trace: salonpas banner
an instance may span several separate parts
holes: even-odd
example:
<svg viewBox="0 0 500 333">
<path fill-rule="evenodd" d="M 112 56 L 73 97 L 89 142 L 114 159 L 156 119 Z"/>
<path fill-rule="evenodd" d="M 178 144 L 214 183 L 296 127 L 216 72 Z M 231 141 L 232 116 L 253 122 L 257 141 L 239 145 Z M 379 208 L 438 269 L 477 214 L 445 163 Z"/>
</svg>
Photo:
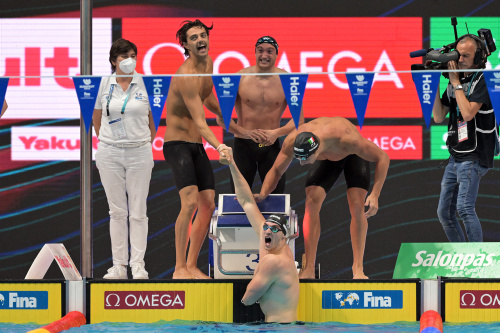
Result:
<svg viewBox="0 0 500 333">
<path fill-rule="evenodd" d="M 439 276 L 444 277 L 489 278 L 498 278 L 500 275 L 500 243 L 493 243 L 402 243 L 400 249 L 393 275 L 393 279 L 405 279 L 410 278 L 431 279 Z"/>
</svg>

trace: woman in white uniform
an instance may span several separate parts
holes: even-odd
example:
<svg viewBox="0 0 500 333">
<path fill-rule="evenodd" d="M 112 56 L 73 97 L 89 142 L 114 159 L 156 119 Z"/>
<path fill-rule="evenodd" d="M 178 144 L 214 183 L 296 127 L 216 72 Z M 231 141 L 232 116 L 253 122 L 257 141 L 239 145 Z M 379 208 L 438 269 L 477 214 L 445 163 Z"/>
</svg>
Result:
<svg viewBox="0 0 500 333">
<path fill-rule="evenodd" d="M 109 205 L 110 229 L 113 265 L 103 279 L 128 279 L 127 266 L 130 263 L 133 279 L 148 279 L 144 258 L 147 244 L 148 222 L 146 201 L 148 194 L 152 169 L 154 165 L 151 144 L 156 134 L 156 130 L 150 109 L 148 97 L 142 77 L 135 71 L 137 48 L 132 42 L 120 38 L 112 44 L 109 59 L 114 75 L 102 79 L 93 114 L 93 122 L 99 142 L 95 157 L 97 166 Z M 128 238 L 130 237 L 130 262 L 128 251 L 129 245 Z M 117 75 L 130 75 L 134 77 L 117 77 Z"/>
</svg>

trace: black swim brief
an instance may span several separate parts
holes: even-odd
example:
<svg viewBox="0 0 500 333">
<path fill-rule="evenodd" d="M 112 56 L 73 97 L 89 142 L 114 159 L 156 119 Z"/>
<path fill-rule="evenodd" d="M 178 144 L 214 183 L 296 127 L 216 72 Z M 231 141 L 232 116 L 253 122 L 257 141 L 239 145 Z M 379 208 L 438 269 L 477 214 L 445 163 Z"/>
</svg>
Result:
<svg viewBox="0 0 500 333">
<path fill-rule="evenodd" d="M 235 163 L 251 189 L 252 187 L 256 172 L 258 171 L 261 181 L 264 181 L 265 177 L 270 169 L 271 169 L 280 151 L 280 145 L 279 140 L 276 140 L 273 145 L 267 146 L 257 143 L 250 139 L 235 138 L 234 141 L 233 155 Z M 286 174 L 283 174 L 272 194 L 284 194 L 286 178 Z M 231 188 L 234 194 L 234 184 L 230 176 Z"/>
<path fill-rule="evenodd" d="M 172 172 L 177 189 L 180 190 L 188 186 L 198 186 L 198 191 L 203 191 L 208 189 L 215 190 L 215 182 L 212 167 L 202 143 L 193 143 L 182 141 L 169 141 L 164 143 L 163 148 L 163 152 L 165 160 L 172 170 Z"/>
<path fill-rule="evenodd" d="M 354 187 L 368 190 L 370 186 L 370 169 L 369 162 L 356 155 L 350 155 L 339 161 L 334 161 L 324 160 L 315 162 L 309 170 L 306 182 L 306 187 L 311 186 L 320 186 L 324 188 L 327 193 L 334 185 L 342 172 L 344 172 L 344 176 L 347 184 L 347 189 Z"/>
</svg>

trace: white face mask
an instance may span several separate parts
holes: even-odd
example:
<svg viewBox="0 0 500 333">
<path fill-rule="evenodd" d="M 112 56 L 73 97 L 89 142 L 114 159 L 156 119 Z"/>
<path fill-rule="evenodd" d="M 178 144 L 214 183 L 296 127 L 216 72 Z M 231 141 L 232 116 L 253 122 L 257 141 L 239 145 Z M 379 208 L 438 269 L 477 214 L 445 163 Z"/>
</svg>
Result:
<svg viewBox="0 0 500 333">
<path fill-rule="evenodd" d="M 119 67 L 124 73 L 129 74 L 133 73 L 136 67 L 136 60 L 131 58 L 126 58 L 128 59 L 123 60 L 120 62 L 119 63 Z"/>
</svg>

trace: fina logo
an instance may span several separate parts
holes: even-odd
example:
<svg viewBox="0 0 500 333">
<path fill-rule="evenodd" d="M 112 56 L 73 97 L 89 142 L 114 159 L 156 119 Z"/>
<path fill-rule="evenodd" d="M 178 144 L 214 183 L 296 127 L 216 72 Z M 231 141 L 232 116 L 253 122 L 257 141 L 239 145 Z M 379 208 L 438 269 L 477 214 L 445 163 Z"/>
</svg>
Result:
<svg viewBox="0 0 500 333">
<path fill-rule="evenodd" d="M 323 290 L 322 295 L 322 305 L 323 309 L 403 309 L 403 294 L 402 290 Z"/>
<path fill-rule="evenodd" d="M 363 81 L 364 79 L 364 75 L 356 75 L 356 79 L 359 81 Z"/>
<path fill-rule="evenodd" d="M 86 85 L 90 85 L 92 82 L 92 80 L 90 79 L 83 79 L 83 83 Z"/>
<path fill-rule="evenodd" d="M 500 72 L 494 72 L 493 74 L 495 78 L 500 79 Z"/>
<path fill-rule="evenodd" d="M 346 298 L 344 299 L 343 295 L 345 295 L 341 292 L 336 292 L 335 295 L 336 300 L 340 302 L 340 306 L 345 308 L 346 302 L 349 303 L 350 306 L 353 306 L 354 301 L 356 304 L 354 305 L 359 305 L 359 301 L 360 299 L 358 294 L 353 292 L 349 293 L 348 294 Z"/>
<path fill-rule="evenodd" d="M 231 82 L 231 78 L 229 77 L 224 77 L 223 76 L 222 81 L 227 84 Z"/>
<path fill-rule="evenodd" d="M 0 306 L 4 306 L 5 300 L 4 296 L 2 295 L 4 294 L 0 294 Z"/>
</svg>

